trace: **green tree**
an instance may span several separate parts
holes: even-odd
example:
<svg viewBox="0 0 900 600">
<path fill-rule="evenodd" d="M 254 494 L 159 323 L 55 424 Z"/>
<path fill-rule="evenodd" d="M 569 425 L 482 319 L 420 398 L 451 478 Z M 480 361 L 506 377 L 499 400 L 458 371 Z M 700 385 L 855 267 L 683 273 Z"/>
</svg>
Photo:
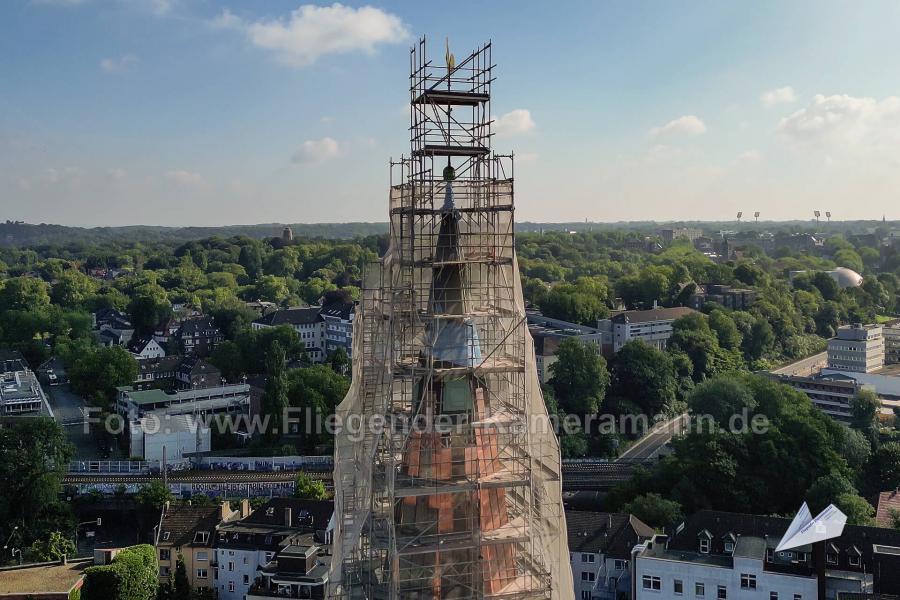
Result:
<svg viewBox="0 0 900 600">
<path fill-rule="evenodd" d="M 733 319 L 723 310 L 713 310 L 709 316 L 709 326 L 715 333 L 720 346 L 728 350 L 738 349 L 741 347 L 742 337 Z"/>
<path fill-rule="evenodd" d="M 285 354 L 280 343 L 276 340 L 272 345 L 270 353 L 266 358 L 267 370 L 267 377 L 263 396 L 261 402 L 263 415 L 270 416 L 270 425 L 266 434 L 267 438 L 271 441 L 277 440 L 280 436 L 285 434 L 283 419 L 284 412 L 288 405 L 287 382 L 285 375 Z"/>
<path fill-rule="evenodd" d="M 74 452 L 62 427 L 50 418 L 34 418 L 10 421 L 0 428 L 0 480 L 3 484 L 0 488 L 0 523 L 22 523 L 27 532 L 41 538 L 45 533 L 37 524 L 49 515 L 62 513 L 68 507 L 61 504 L 58 499 L 62 490 L 61 483 Z"/>
<path fill-rule="evenodd" d="M 76 270 L 67 270 L 62 274 L 52 290 L 52 301 L 56 304 L 69 308 L 80 308 L 95 294 L 99 286 L 96 280 Z"/>
<path fill-rule="evenodd" d="M 880 446 L 874 451 L 867 467 L 866 483 L 870 488 L 867 492 L 875 493 L 900 487 L 900 442 L 890 442 Z"/>
<path fill-rule="evenodd" d="M 678 523 L 683 517 L 681 506 L 675 501 L 663 498 L 660 494 L 649 493 L 637 497 L 622 508 L 623 512 L 633 515 L 648 525 L 660 529 Z"/>
<path fill-rule="evenodd" d="M 149 545 L 127 547 L 120 551 L 109 565 L 88 567 L 85 571 L 84 582 L 81 589 L 81 600 L 152 600 L 157 595 L 159 567 L 154 547 Z"/>
<path fill-rule="evenodd" d="M 857 495 L 857 491 L 855 487 L 847 477 L 837 473 L 828 473 L 815 481 L 806 494 L 806 498 L 812 513 L 816 514 L 829 505 L 836 502 L 838 498 L 844 495 Z"/>
<path fill-rule="evenodd" d="M 689 407 L 694 415 L 711 415 L 721 427 L 729 427 L 733 416 L 745 414 L 751 415 L 757 404 L 756 400 L 751 392 L 741 381 L 730 378 L 719 377 L 700 382 L 692 391 L 687 399 Z"/>
<path fill-rule="evenodd" d="M 589 415 L 596 414 L 604 398 L 609 385 L 609 375 L 605 360 L 599 353 L 595 345 L 586 344 L 575 338 L 567 338 L 560 343 L 557 350 L 556 359 L 549 367 L 551 375 L 550 384 L 553 388 L 561 409 L 570 414 L 579 415 Z"/>
<path fill-rule="evenodd" d="M 149 483 L 142 486 L 135 495 L 135 499 L 138 505 L 155 512 L 160 511 L 166 503 L 173 500 L 173 496 L 168 488 L 159 480 L 154 480 Z"/>
<path fill-rule="evenodd" d="M 176 567 L 174 576 L 171 596 L 172 600 L 191 600 L 192 594 L 192 590 L 188 576 L 184 559 L 183 554 L 178 554 L 176 562 Z"/>
<path fill-rule="evenodd" d="M 610 362 L 610 395 L 625 400 L 649 416 L 657 415 L 675 401 L 678 388 L 674 364 L 670 355 L 639 340 L 632 340 L 623 345 Z"/>
<path fill-rule="evenodd" d="M 137 289 L 128 304 L 127 311 L 137 334 L 147 334 L 152 333 L 157 325 L 172 317 L 172 308 L 164 289 L 157 285 L 144 285 Z"/>
<path fill-rule="evenodd" d="M 835 506 L 847 515 L 847 523 L 853 525 L 873 525 L 873 518 L 875 511 L 874 507 L 867 501 L 859 495 L 847 493 L 837 497 L 834 502 Z"/>
<path fill-rule="evenodd" d="M 117 386 L 130 385 L 136 380 L 138 372 L 138 366 L 134 357 L 122 347 L 95 347 L 74 358 L 74 362 L 66 366 L 74 390 L 90 401 L 104 408 L 114 401 Z"/>
<path fill-rule="evenodd" d="M 76 548 L 73 542 L 58 531 L 52 531 L 46 540 L 37 540 L 31 544 L 30 550 L 33 560 L 38 562 L 57 561 L 65 557 L 72 558 L 76 557 Z"/>
<path fill-rule="evenodd" d="M 304 473 L 299 473 L 296 478 L 295 483 L 294 497 L 313 500 L 322 500 L 327 499 L 327 491 L 322 481 L 315 479 Z"/>
<path fill-rule="evenodd" d="M 880 401 L 874 391 L 867 389 L 860 389 L 850 401 L 851 421 L 851 426 L 858 430 L 871 439 L 877 424 L 877 416 L 881 405 Z"/>
<path fill-rule="evenodd" d="M 28 310 L 45 308 L 50 304 L 49 287 L 47 283 L 40 279 L 28 276 L 21 276 L 5 280 L 0 291 L 0 310 Z"/>
</svg>

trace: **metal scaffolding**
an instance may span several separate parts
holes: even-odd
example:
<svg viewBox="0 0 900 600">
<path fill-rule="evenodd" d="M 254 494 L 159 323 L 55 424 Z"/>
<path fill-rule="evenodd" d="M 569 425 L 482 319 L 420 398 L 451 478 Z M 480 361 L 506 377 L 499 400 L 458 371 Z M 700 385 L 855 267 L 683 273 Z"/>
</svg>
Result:
<svg viewBox="0 0 900 600">
<path fill-rule="evenodd" d="M 410 156 L 391 163 L 390 215 L 392 240 L 388 252 L 368 274 L 354 328 L 354 381 L 336 413 L 339 423 L 356 425 L 337 434 L 335 459 L 336 527 L 329 596 L 348 599 L 527 598 L 569 599 L 573 594 L 561 498 L 559 446 L 548 420 L 537 375 L 533 346 L 527 327 L 514 248 L 513 199 L 513 157 L 491 152 L 490 90 L 494 75 L 489 42 L 457 64 L 447 50 L 446 66 L 435 66 L 427 57 L 424 37 L 410 52 Z"/>
</svg>

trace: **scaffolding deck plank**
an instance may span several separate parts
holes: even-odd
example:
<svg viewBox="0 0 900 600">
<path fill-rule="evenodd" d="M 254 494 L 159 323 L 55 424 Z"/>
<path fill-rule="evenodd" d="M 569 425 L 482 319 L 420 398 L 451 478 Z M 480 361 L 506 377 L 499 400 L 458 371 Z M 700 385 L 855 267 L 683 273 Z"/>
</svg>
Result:
<svg viewBox="0 0 900 600">
<path fill-rule="evenodd" d="M 489 147 L 477 145 L 466 146 L 460 145 L 436 144 L 425 144 L 420 148 L 416 149 L 413 153 L 414 156 L 455 156 L 459 157 L 486 156 L 491 152 Z"/>
<path fill-rule="evenodd" d="M 411 102 L 414 104 L 435 104 L 442 105 L 475 106 L 484 103 L 490 100 L 490 95 L 486 93 L 473 92 L 469 91 L 443 90 L 431 89 L 422 93 Z"/>
</svg>

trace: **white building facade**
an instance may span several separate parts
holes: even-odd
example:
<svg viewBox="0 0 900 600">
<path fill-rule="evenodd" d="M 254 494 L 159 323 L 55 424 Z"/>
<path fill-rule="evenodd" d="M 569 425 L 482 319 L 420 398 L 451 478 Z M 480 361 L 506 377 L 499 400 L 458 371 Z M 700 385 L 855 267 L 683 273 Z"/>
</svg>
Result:
<svg viewBox="0 0 900 600">
<path fill-rule="evenodd" d="M 883 334 L 883 328 L 879 325 L 856 325 L 841 326 L 838 330 L 837 336 L 829 340 L 827 348 L 828 368 L 832 370 L 868 373 L 881 369 L 885 363 L 885 342 Z"/>
</svg>

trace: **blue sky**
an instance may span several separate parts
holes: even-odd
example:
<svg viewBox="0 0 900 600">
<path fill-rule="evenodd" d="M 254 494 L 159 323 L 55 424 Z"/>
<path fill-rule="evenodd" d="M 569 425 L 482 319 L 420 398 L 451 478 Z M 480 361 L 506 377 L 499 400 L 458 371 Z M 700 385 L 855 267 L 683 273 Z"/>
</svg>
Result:
<svg viewBox="0 0 900 600">
<path fill-rule="evenodd" d="M 494 88 L 494 113 L 502 119 L 494 148 L 516 151 L 519 220 L 723 219 L 760 210 L 764 219 L 808 218 L 814 209 L 831 210 L 837 218 L 900 217 L 900 2 L 403 2 L 304 5 L 301 1 L 127 0 L 2 0 L 0 12 L 0 206 L 6 219 L 81 225 L 154 224 L 214 225 L 240 223 L 386 220 L 387 162 L 406 150 L 408 49 L 418 35 L 428 35 L 434 57 L 441 58 L 446 35 L 458 58 L 483 40 L 492 39 L 499 76 Z"/>
</svg>

